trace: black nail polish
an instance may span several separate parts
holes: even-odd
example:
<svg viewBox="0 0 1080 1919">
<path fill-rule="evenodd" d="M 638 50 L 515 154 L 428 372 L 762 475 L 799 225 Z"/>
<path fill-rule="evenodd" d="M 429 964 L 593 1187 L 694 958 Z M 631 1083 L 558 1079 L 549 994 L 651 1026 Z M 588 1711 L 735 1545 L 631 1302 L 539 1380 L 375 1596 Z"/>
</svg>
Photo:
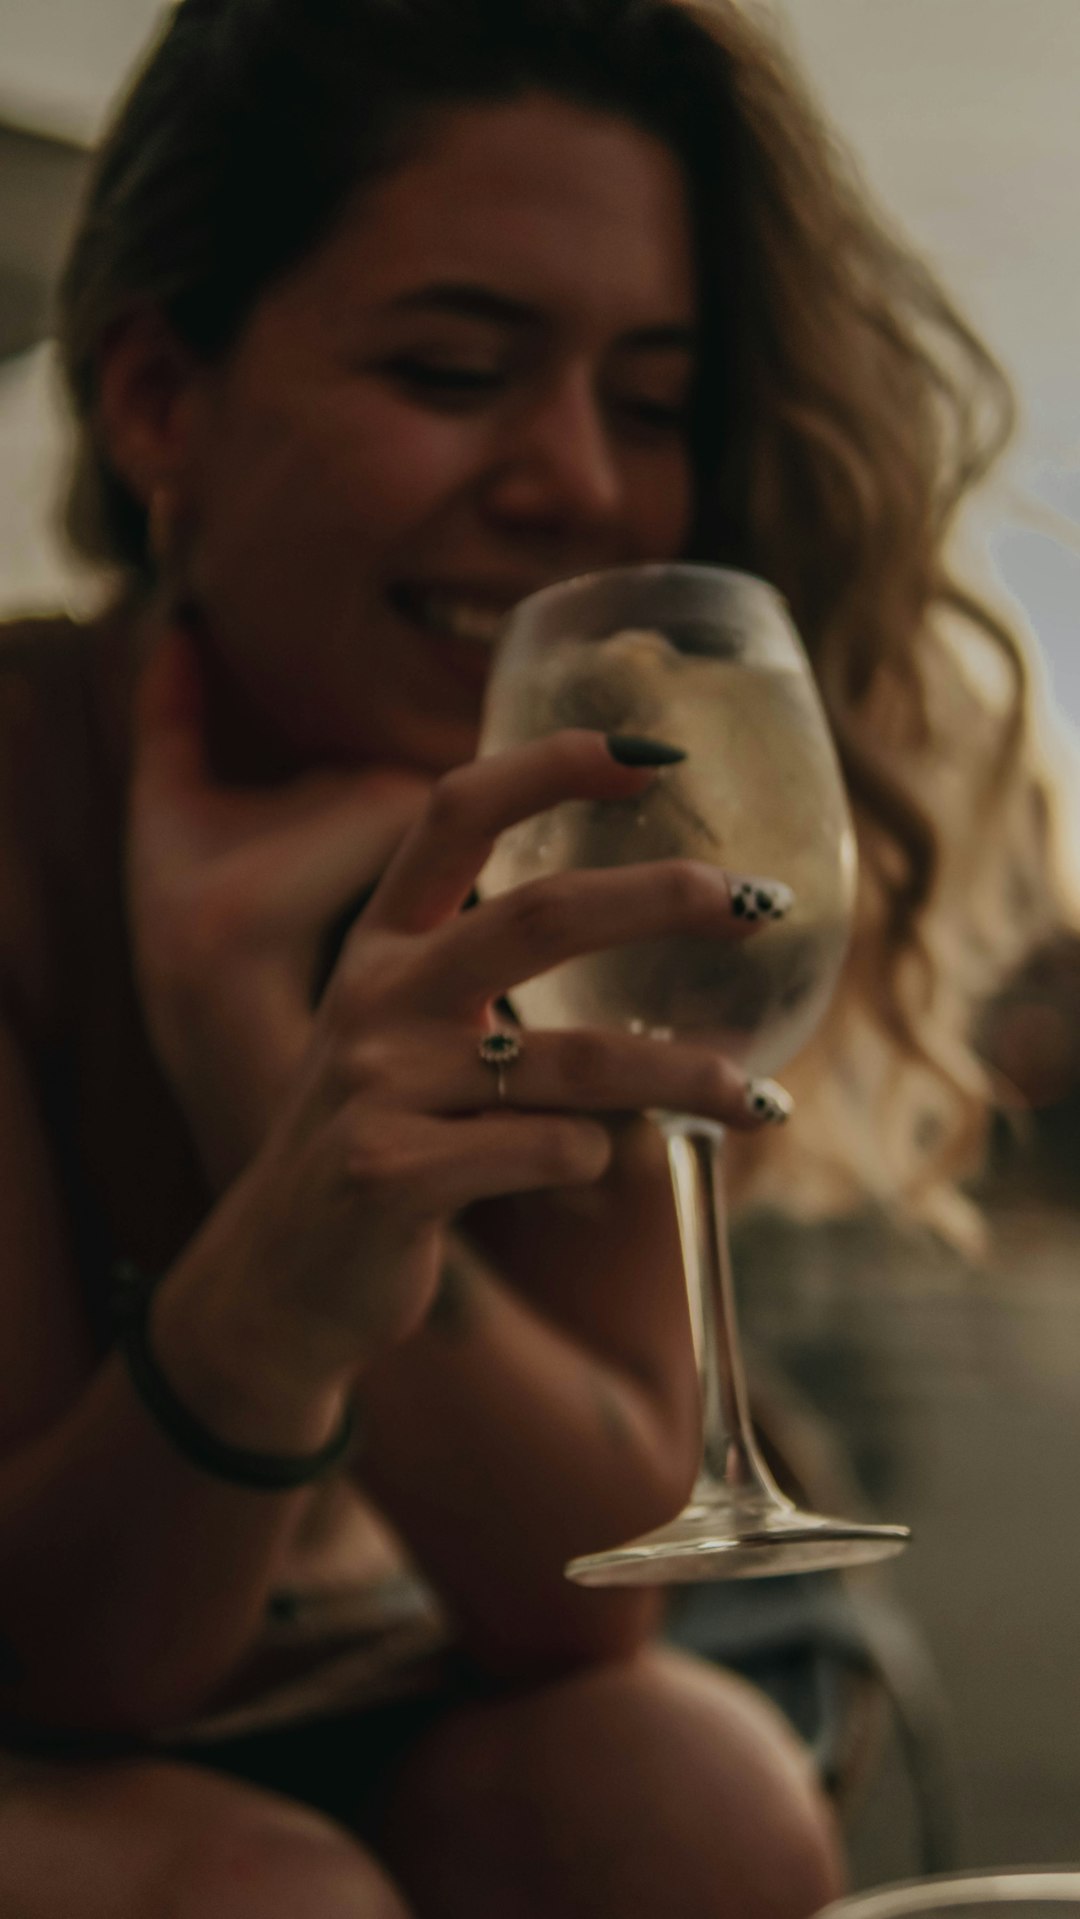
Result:
<svg viewBox="0 0 1080 1919">
<path fill-rule="evenodd" d="M 647 767 L 672 765 L 683 761 L 688 757 L 684 750 L 659 740 L 633 735 L 610 734 L 605 737 L 608 751 L 619 764 L 635 767 Z"/>
</svg>

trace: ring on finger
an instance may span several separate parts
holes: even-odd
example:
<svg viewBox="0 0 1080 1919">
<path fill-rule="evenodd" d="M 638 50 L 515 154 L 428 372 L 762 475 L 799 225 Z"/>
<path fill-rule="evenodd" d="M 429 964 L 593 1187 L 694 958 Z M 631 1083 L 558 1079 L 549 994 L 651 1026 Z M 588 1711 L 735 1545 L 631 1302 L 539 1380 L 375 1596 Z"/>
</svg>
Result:
<svg viewBox="0 0 1080 1919">
<path fill-rule="evenodd" d="M 524 1050 L 522 1041 L 515 1033 L 504 1030 L 496 1030 L 484 1036 L 479 1043 L 477 1051 L 480 1061 L 496 1075 L 497 1095 L 499 1102 L 506 1103 L 506 1071 L 518 1062 Z"/>
</svg>

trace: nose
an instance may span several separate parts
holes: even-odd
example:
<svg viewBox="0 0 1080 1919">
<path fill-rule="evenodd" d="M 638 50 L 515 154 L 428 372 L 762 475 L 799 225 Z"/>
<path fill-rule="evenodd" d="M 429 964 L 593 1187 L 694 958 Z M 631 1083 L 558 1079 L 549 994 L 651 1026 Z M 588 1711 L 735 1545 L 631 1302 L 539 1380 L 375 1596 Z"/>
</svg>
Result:
<svg viewBox="0 0 1080 1919">
<path fill-rule="evenodd" d="M 496 467 L 491 471 L 486 500 L 493 515 L 517 529 L 572 535 L 582 533 L 592 536 L 619 528 L 625 502 L 623 480 L 603 412 L 586 371 L 573 369 L 545 382 L 542 390 L 527 397 L 509 423 Z"/>
</svg>

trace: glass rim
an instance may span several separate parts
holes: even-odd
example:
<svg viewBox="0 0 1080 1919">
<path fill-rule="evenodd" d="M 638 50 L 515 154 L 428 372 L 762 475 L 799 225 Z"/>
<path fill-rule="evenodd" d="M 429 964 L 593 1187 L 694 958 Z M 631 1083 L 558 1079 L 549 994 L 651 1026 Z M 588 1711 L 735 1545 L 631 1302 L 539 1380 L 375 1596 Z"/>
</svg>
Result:
<svg viewBox="0 0 1080 1919">
<path fill-rule="evenodd" d="M 907 1915 L 933 1911 L 941 1903 L 962 1907 L 977 1902 L 1009 1904 L 1042 1901 L 1053 1903 L 1074 1900 L 1080 1907 L 1080 1865 L 1056 1867 L 1005 1867 L 936 1875 L 893 1883 L 852 1894 L 820 1910 L 815 1919 L 907 1919 Z"/>
<path fill-rule="evenodd" d="M 510 617 L 514 617 L 523 607 L 535 605 L 557 597 L 572 588 L 595 585 L 630 575 L 645 579 L 658 579 L 665 575 L 674 573 L 707 581 L 717 580 L 750 584 L 766 593 L 790 616 L 789 604 L 777 587 L 763 577 L 746 569 L 699 562 L 673 561 L 630 562 L 608 567 L 588 569 L 551 582 L 527 595 L 512 610 Z"/>
</svg>

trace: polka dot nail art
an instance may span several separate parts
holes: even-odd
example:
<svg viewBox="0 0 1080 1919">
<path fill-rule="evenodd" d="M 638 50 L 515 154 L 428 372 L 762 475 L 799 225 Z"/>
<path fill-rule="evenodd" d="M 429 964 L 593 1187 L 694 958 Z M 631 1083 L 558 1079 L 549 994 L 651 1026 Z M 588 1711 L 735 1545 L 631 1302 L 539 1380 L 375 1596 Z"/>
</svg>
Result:
<svg viewBox="0 0 1080 1919">
<path fill-rule="evenodd" d="M 764 921 L 779 921 L 788 915 L 794 903 L 794 892 L 785 883 L 769 879 L 745 878 L 731 882 L 731 910 L 733 917 L 748 924 Z"/>
<path fill-rule="evenodd" d="M 769 1079 L 751 1079 L 747 1084 L 745 1091 L 746 1104 L 753 1117 L 767 1124 L 779 1125 L 784 1123 L 790 1118 L 794 1105 L 791 1095 L 776 1081 Z"/>
</svg>

